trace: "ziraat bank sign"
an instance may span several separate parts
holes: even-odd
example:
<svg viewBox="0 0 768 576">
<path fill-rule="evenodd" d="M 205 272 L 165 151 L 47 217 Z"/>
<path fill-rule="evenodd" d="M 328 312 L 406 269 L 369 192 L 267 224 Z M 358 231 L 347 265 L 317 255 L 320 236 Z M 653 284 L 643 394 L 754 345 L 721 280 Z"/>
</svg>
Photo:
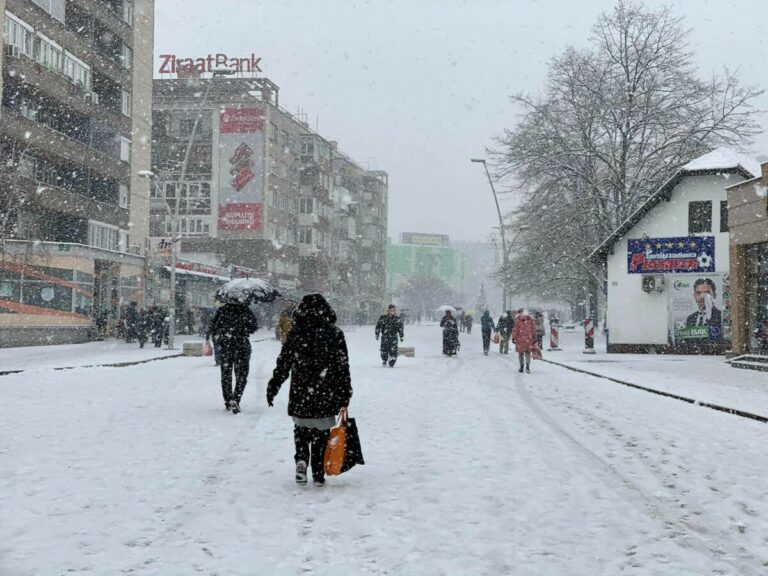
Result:
<svg viewBox="0 0 768 576">
<path fill-rule="evenodd" d="M 262 71 L 259 65 L 262 59 L 253 54 L 249 57 L 232 57 L 222 53 L 218 53 L 196 58 L 186 57 L 181 58 L 174 54 L 163 54 L 159 56 L 161 62 L 159 69 L 159 74 L 172 74 L 190 72 L 211 73 L 216 69 L 228 68 L 237 73 L 253 73 Z"/>
</svg>

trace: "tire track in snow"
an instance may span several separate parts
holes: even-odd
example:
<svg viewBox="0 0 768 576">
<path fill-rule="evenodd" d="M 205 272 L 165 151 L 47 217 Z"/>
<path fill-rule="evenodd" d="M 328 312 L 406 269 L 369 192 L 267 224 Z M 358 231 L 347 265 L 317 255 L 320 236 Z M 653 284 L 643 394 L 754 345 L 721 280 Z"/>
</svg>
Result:
<svg viewBox="0 0 768 576">
<path fill-rule="evenodd" d="M 751 565 L 761 564 L 754 556 L 746 554 L 741 548 L 725 557 L 721 546 L 714 546 L 693 532 L 704 534 L 706 530 L 693 524 L 690 512 L 670 516 L 671 509 L 665 510 L 660 506 L 672 504 L 668 502 L 663 502 L 659 496 L 650 495 L 634 482 L 623 475 L 617 467 L 605 460 L 579 440 L 556 421 L 537 401 L 525 385 L 530 379 L 517 378 L 516 391 L 522 400 L 539 419 L 567 443 L 577 450 L 609 477 L 614 489 L 628 495 L 645 509 L 648 516 L 663 524 L 666 539 L 685 549 L 696 551 L 708 558 L 715 558 L 730 568 L 713 567 L 713 573 L 722 574 L 738 573 L 744 575 L 761 574 L 749 565 L 736 564 L 734 560 L 749 561 Z M 567 412 L 574 413 L 584 421 L 592 424 L 597 423 L 599 429 L 617 432 L 610 423 L 595 412 L 566 403 L 560 403 Z M 663 494 L 664 481 L 658 475 L 655 470 L 651 470 L 660 488 L 659 492 Z M 708 524 L 714 526 L 718 523 L 714 520 Z M 650 542 L 660 538 L 648 538 Z M 621 437 L 620 432 L 614 439 Z M 723 544 L 722 539 L 716 544 Z M 733 542 L 728 543 L 733 546 Z"/>
</svg>

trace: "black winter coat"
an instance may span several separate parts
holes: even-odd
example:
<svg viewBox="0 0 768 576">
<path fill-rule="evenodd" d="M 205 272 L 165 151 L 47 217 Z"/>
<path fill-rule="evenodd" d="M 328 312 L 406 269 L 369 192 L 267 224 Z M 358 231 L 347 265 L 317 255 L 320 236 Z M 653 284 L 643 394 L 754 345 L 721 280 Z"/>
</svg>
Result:
<svg viewBox="0 0 768 576">
<path fill-rule="evenodd" d="M 388 343 L 396 343 L 399 335 L 400 339 L 404 337 L 404 332 L 402 320 L 397 316 L 381 315 L 377 323 L 375 329 L 375 334 L 378 339 L 381 334 L 381 347 L 383 350 Z"/>
<path fill-rule="evenodd" d="M 217 310 L 209 326 L 208 335 L 217 340 L 219 344 L 226 346 L 230 343 L 247 340 L 249 335 L 258 329 L 258 323 L 256 317 L 248 306 L 241 304 L 228 303 Z"/>
<path fill-rule="evenodd" d="M 312 305 L 328 307 L 323 313 L 312 316 L 302 314 L 303 301 L 297 310 L 294 325 L 278 357 L 275 369 L 267 387 L 267 398 L 270 404 L 287 378 L 291 376 L 288 407 L 288 415 L 300 418 L 323 418 L 336 416 L 342 407 L 348 406 L 352 393 L 347 345 L 343 331 L 335 326 L 336 315 L 320 295 L 310 295 L 320 299 Z"/>
</svg>

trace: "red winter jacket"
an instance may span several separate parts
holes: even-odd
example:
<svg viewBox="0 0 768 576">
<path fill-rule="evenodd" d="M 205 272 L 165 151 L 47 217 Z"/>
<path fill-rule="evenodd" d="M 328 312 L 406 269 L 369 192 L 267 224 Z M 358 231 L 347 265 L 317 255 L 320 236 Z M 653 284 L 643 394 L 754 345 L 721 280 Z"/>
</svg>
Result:
<svg viewBox="0 0 768 576">
<path fill-rule="evenodd" d="M 512 333 L 512 339 L 515 344 L 515 348 L 517 353 L 533 352 L 537 347 L 537 338 L 535 322 L 532 317 L 524 314 L 521 314 L 517 316 Z"/>
</svg>

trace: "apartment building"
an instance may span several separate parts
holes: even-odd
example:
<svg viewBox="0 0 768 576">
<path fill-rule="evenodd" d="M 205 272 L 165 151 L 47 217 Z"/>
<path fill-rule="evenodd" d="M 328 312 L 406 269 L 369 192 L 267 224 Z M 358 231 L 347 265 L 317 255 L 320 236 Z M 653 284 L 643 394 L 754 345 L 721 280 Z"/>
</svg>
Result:
<svg viewBox="0 0 768 576">
<path fill-rule="evenodd" d="M 2 101 L 0 112 L 0 237 L 2 241 L 0 252 L 0 326 L 15 328 L 5 343 L 35 343 L 40 335 L 48 342 L 87 339 L 94 315 L 106 313 L 117 318 L 121 304 L 142 299 L 142 257 L 148 234 L 149 184 L 138 177 L 138 171 L 149 169 L 154 0 L 7 0 L 0 1 L 3 17 L 3 47 L 0 53 Z"/>
<path fill-rule="evenodd" d="M 153 111 L 153 169 L 155 180 L 152 190 L 152 238 L 171 237 L 177 213 L 183 258 L 216 266 L 245 266 L 284 290 L 295 290 L 298 285 L 298 258 L 297 239 L 300 139 L 306 127 L 279 108 L 279 88 L 265 78 L 203 78 L 193 77 L 155 80 Z M 190 141 L 188 160 L 183 166 Z"/>
</svg>

